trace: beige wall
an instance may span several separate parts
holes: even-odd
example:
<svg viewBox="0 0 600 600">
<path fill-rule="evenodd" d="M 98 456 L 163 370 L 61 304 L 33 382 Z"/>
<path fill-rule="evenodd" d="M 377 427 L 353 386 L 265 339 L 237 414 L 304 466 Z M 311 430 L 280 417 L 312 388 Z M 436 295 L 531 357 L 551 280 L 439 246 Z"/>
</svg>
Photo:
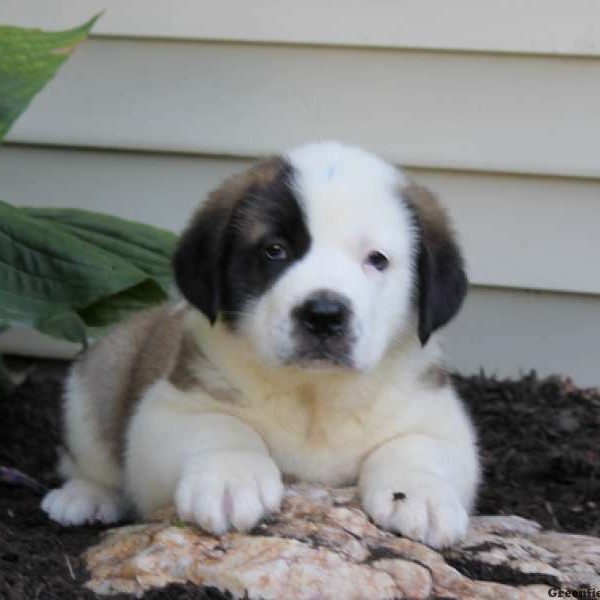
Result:
<svg viewBox="0 0 600 600">
<path fill-rule="evenodd" d="M 572 375 L 579 384 L 600 384 L 600 238 L 600 34 L 600 4 L 592 2 L 529 1 L 518 4 L 477 1 L 437 2 L 362 0 L 298 3 L 257 0 L 251 4 L 240 2 L 93 2 L 4 0 L 0 7 L 0 23 L 69 27 L 103 6 L 109 7 L 90 40 L 83 45 L 13 129 L 7 145 L 0 149 L 0 181 L 3 200 L 34 205 L 82 206 L 179 229 L 195 204 L 226 175 L 245 165 L 249 158 L 314 138 L 337 138 L 366 146 L 408 166 L 414 176 L 438 192 L 451 210 L 465 249 L 473 290 L 462 316 L 449 330 L 448 348 L 452 363 L 465 371 L 485 369 L 513 375 L 529 368 Z M 39 343 L 12 334 L 5 347 L 43 350 Z"/>
</svg>

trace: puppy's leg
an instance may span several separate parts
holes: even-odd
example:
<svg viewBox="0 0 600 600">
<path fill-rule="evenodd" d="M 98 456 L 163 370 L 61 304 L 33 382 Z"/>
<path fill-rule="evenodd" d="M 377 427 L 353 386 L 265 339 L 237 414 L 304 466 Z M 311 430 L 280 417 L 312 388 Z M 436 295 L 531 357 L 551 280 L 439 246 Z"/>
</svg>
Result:
<svg viewBox="0 0 600 600">
<path fill-rule="evenodd" d="M 241 531 L 251 529 L 266 513 L 278 510 L 283 490 L 280 473 L 260 436 L 247 425 L 235 417 L 220 412 L 200 412 L 185 394 L 163 381 L 149 389 L 132 421 L 129 432 L 126 465 L 126 484 L 128 492 L 142 516 L 149 516 L 153 511 L 173 503 L 182 519 L 195 522 L 208 531 L 219 535 L 231 527 Z"/>
<path fill-rule="evenodd" d="M 65 526 L 76 526 L 94 522 L 110 523 L 120 520 L 128 508 L 120 488 L 120 468 L 99 435 L 97 419 L 93 419 L 92 400 L 80 375 L 73 371 L 66 383 L 65 396 L 65 411 L 66 441 L 70 451 L 61 456 L 58 468 L 60 474 L 66 481 L 64 485 L 47 493 L 42 502 L 41 507 L 52 519 Z"/>
<path fill-rule="evenodd" d="M 461 539 L 465 534 L 468 523 L 468 512 L 473 501 L 477 478 L 477 464 L 474 444 L 459 444 L 420 434 L 413 434 L 392 440 L 377 449 L 365 460 L 360 474 L 359 485 L 364 508 L 378 525 L 434 547 L 446 547 Z"/>
</svg>

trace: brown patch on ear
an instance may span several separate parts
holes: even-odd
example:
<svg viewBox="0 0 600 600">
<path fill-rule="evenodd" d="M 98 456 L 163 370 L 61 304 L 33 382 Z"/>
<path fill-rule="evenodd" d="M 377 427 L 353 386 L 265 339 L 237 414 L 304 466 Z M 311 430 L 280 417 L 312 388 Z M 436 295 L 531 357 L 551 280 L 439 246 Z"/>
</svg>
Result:
<svg viewBox="0 0 600 600">
<path fill-rule="evenodd" d="M 464 262 L 447 214 L 435 195 L 423 187 L 412 183 L 402 190 L 402 196 L 413 214 L 419 237 L 419 246 L 417 260 L 417 274 L 415 299 L 418 307 L 419 319 L 418 335 L 422 345 L 426 344 L 431 334 L 452 319 L 459 310 L 467 291 L 467 281 L 464 269 Z"/>
<path fill-rule="evenodd" d="M 422 236 L 422 240 L 424 244 L 434 250 L 442 244 L 448 241 L 453 241 L 454 234 L 451 228 L 446 210 L 440 203 L 436 196 L 426 188 L 411 182 L 402 192 L 403 197 L 412 210 L 419 222 L 419 226 Z"/>
<path fill-rule="evenodd" d="M 260 161 L 243 173 L 235 175 L 226 180 L 219 188 L 210 194 L 208 199 L 196 212 L 182 235 L 173 259 L 173 267 L 177 284 L 184 297 L 213 323 L 216 319 L 219 311 L 221 299 L 220 283 L 223 253 L 225 246 L 225 235 L 234 211 L 247 194 L 265 189 L 274 182 L 286 165 L 281 157 L 272 157 Z"/>
</svg>

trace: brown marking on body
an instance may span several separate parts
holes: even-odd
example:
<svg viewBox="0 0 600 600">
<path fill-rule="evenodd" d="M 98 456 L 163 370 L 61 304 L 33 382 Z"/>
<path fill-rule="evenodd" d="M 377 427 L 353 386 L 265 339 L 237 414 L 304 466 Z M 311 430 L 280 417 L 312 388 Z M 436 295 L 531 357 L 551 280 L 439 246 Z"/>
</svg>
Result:
<svg viewBox="0 0 600 600">
<path fill-rule="evenodd" d="M 203 391 L 217 401 L 229 404 L 238 402 L 241 392 L 230 382 L 218 370 L 207 358 L 190 332 L 184 331 L 176 360 L 168 378 L 173 385 L 184 392 L 192 390 Z M 211 377 L 203 377 L 203 373 L 210 373 Z M 219 377 L 215 378 L 214 373 L 219 373 Z"/>
<path fill-rule="evenodd" d="M 173 368 L 181 343 L 183 311 L 174 312 L 171 304 L 138 313 L 116 327 L 87 351 L 75 365 L 74 372 L 81 378 L 90 398 L 91 405 L 89 409 L 98 421 L 99 434 L 116 458 L 122 458 L 124 450 L 124 438 L 129 420 L 138 402 L 148 387 L 168 374 Z"/>
<path fill-rule="evenodd" d="M 172 369 L 169 376 L 169 380 L 174 386 L 183 391 L 187 391 L 202 384 L 193 366 L 200 363 L 204 358 L 204 356 L 190 332 L 184 332 L 181 337 L 178 352 Z"/>
<path fill-rule="evenodd" d="M 420 374 L 419 381 L 426 386 L 432 388 L 442 388 L 449 384 L 449 377 L 445 369 L 440 364 L 435 363 L 430 365 L 427 369 Z"/>
</svg>

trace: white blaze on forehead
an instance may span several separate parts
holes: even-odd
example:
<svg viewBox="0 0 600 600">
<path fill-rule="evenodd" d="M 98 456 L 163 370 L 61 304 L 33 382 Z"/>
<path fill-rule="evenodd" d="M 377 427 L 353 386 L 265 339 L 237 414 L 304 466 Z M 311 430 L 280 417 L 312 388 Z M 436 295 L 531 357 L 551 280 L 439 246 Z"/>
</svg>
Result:
<svg viewBox="0 0 600 600">
<path fill-rule="evenodd" d="M 304 208 L 313 244 L 330 243 L 338 246 L 343 243 L 347 250 L 361 252 L 371 249 L 379 249 L 402 254 L 408 250 L 409 235 L 401 235 L 412 227 L 408 210 L 400 201 L 398 194 L 408 183 L 401 171 L 375 156 L 358 148 L 334 142 L 323 142 L 303 146 L 289 152 L 286 157 L 294 168 L 293 186 Z M 384 248 L 367 248 L 373 244 L 383 244 Z"/>
</svg>

